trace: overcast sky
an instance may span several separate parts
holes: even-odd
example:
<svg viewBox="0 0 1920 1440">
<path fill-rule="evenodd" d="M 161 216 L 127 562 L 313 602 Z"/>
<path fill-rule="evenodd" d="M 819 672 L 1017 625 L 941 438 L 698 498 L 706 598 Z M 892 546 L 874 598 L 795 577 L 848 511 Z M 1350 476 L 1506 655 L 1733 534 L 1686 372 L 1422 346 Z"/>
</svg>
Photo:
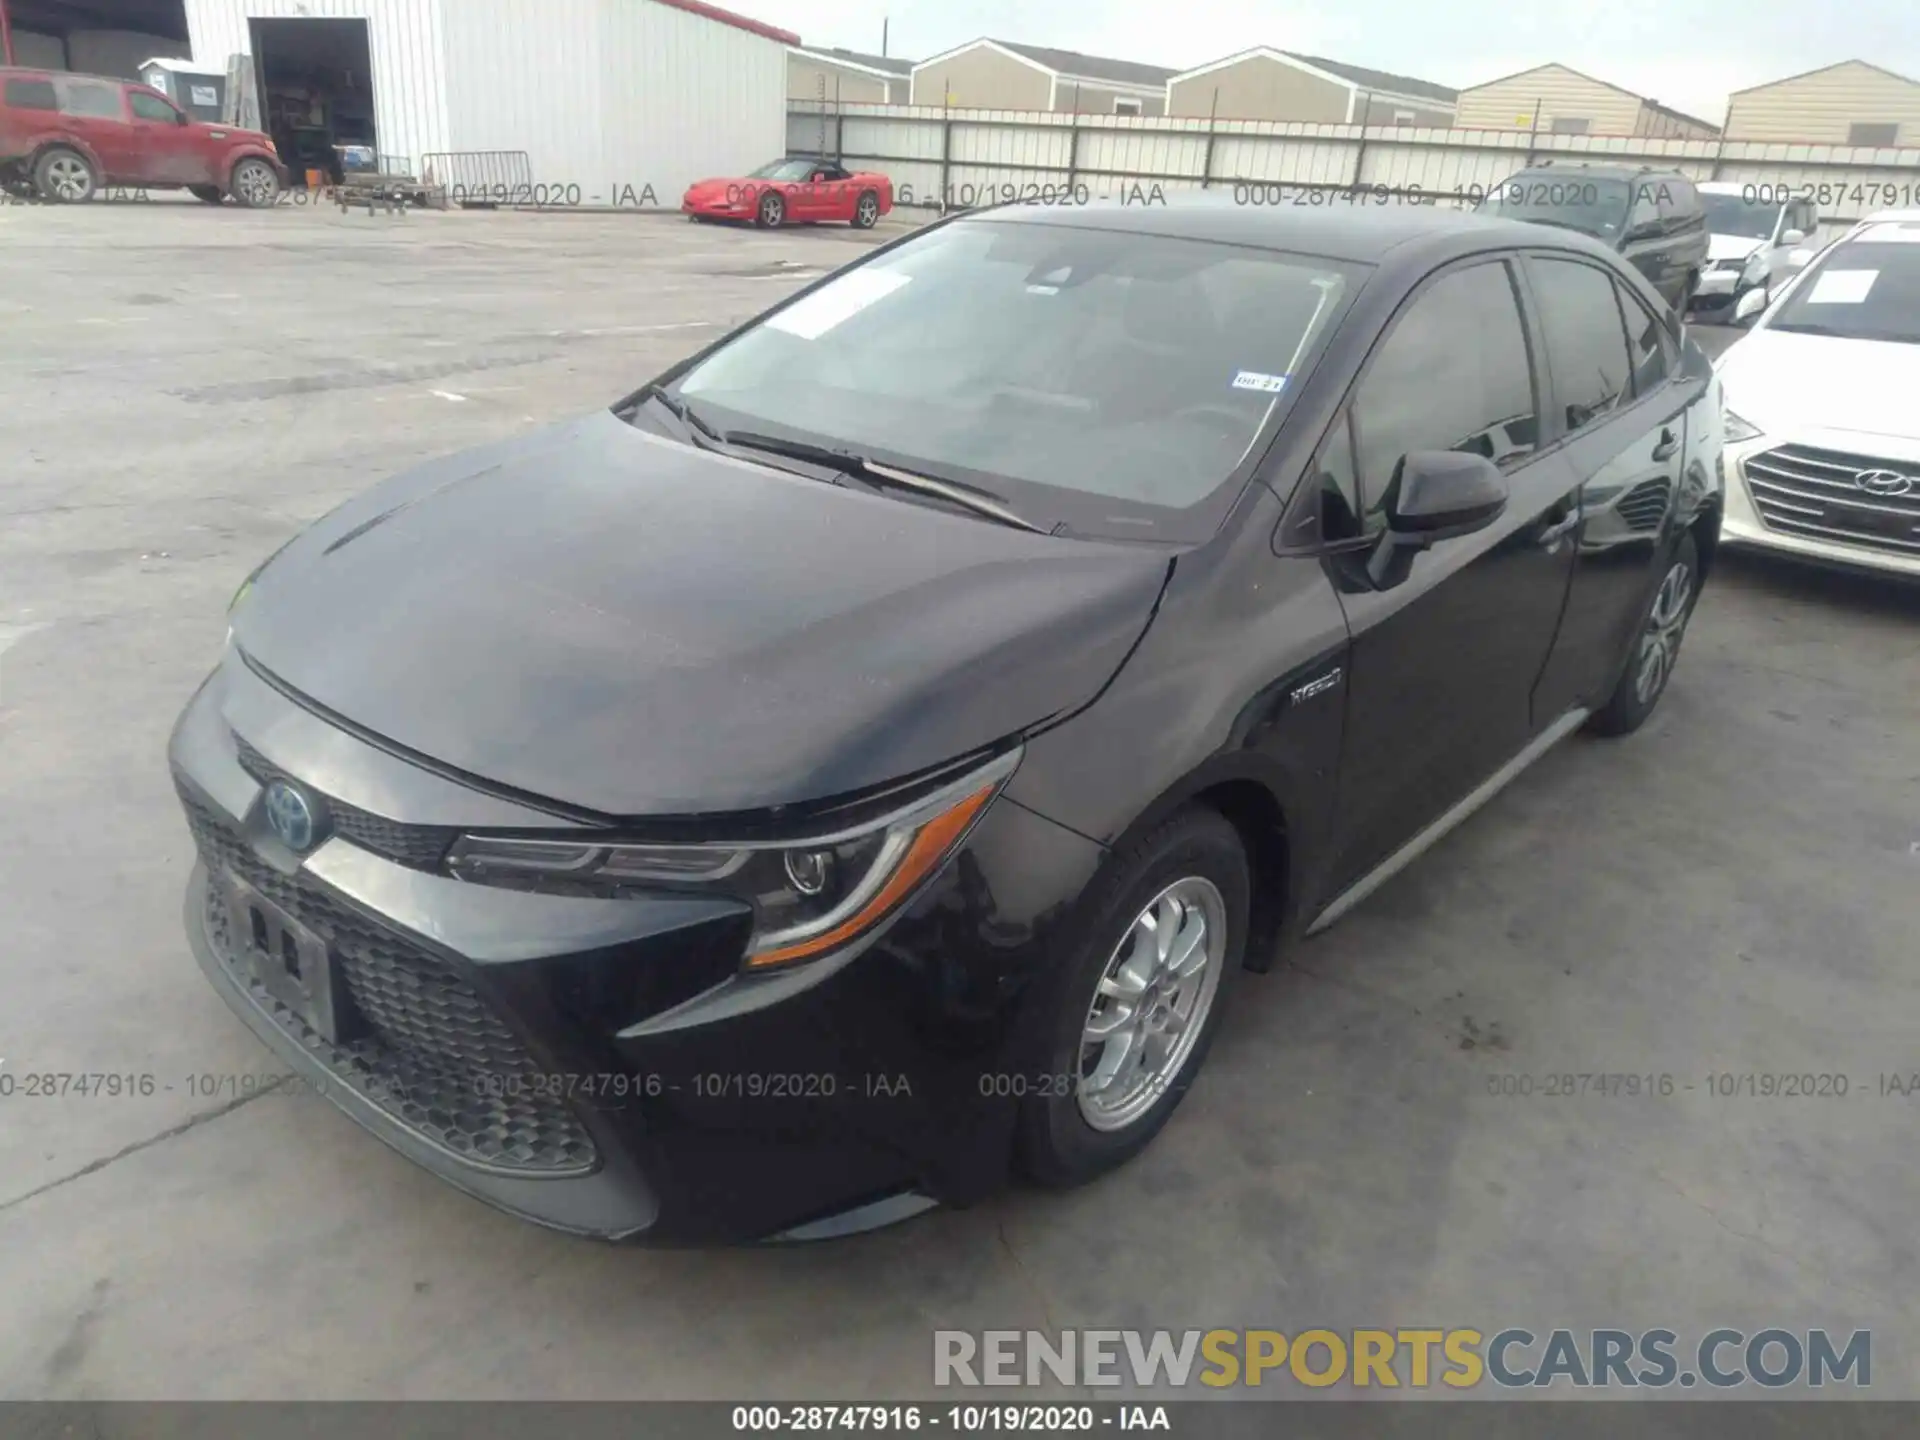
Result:
<svg viewBox="0 0 1920 1440">
<path fill-rule="evenodd" d="M 1315 6 L 1266 0 L 806 0 L 720 0 L 723 4 L 797 32 L 810 44 L 879 51 L 883 18 L 891 18 L 889 53 L 918 60 L 984 35 L 1184 69 L 1259 44 L 1333 58 L 1462 88 L 1554 60 L 1711 121 L 1722 120 L 1728 92 L 1853 57 L 1920 78 L 1920 0 L 1858 0 L 1832 6 L 1817 0 L 1567 0 L 1530 9 L 1503 0 L 1350 0 Z"/>
</svg>

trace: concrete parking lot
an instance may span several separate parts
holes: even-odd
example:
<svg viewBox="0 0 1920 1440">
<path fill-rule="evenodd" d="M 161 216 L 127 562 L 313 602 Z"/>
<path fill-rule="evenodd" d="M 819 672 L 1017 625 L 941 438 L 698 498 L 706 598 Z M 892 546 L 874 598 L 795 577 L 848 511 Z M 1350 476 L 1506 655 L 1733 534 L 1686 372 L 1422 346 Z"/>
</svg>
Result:
<svg viewBox="0 0 1920 1440">
<path fill-rule="evenodd" d="M 732 1252 L 622 1250 L 566 1239 L 497 1215 L 425 1176 L 313 1098 L 250 1092 L 278 1066 L 200 979 L 179 929 L 190 848 L 163 763 L 167 728 L 220 647 L 228 597 L 259 558 L 349 494 L 409 463 L 603 404 L 869 240 L 840 229 L 772 235 L 628 215 L 246 213 L 182 203 L 0 208 L 0 1075 L 155 1076 L 154 1094 L 0 1100 L 0 1397 L 892 1397 L 930 1394 L 934 1328 L 1437 1326 L 1652 1329 L 1871 1328 L 1875 1395 L 1920 1397 L 1919 1093 L 1906 1097 L 1920 1060 L 1920 602 L 1893 586 L 1728 555 L 1706 592 L 1674 685 L 1650 726 L 1626 742 L 1574 739 L 1334 930 L 1247 985 L 1187 1105 L 1141 1161 L 1071 1196 L 1017 1194 L 841 1244 Z M 1672 1094 L 1541 1093 L 1559 1075 L 1673 1076 Z M 1758 1094 L 1774 1075 L 1846 1076 L 1846 1097 Z"/>
</svg>

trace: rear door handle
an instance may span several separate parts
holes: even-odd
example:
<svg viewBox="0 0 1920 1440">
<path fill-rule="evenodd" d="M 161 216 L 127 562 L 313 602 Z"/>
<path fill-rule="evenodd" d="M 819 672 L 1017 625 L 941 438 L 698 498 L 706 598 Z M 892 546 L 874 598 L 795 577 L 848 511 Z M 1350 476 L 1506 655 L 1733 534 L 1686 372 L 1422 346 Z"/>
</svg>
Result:
<svg viewBox="0 0 1920 1440">
<path fill-rule="evenodd" d="M 1652 453 L 1651 458 L 1656 461 L 1664 461 L 1671 458 L 1679 449 L 1680 441 L 1670 427 L 1663 427 L 1659 441 Z"/>
</svg>

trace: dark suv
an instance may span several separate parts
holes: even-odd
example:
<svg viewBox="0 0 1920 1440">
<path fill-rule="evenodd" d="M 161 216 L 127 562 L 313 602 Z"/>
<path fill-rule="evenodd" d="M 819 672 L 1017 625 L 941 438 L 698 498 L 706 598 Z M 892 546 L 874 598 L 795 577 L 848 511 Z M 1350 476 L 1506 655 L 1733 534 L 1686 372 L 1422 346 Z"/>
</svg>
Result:
<svg viewBox="0 0 1920 1440">
<path fill-rule="evenodd" d="M 1478 203 L 1479 212 L 1579 231 L 1599 239 L 1636 267 L 1676 312 L 1684 314 L 1697 290 L 1707 261 L 1709 235 L 1703 203 L 1692 181 L 1675 170 L 1623 165 L 1559 166 L 1546 161 L 1510 176 Z"/>
</svg>

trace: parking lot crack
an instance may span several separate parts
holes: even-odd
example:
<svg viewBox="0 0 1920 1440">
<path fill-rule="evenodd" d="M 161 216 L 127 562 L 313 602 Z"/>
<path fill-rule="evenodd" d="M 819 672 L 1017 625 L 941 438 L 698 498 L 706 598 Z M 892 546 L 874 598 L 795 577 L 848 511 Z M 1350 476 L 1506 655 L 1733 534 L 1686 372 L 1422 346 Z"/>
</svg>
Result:
<svg viewBox="0 0 1920 1440">
<path fill-rule="evenodd" d="M 134 1142 L 111 1154 L 91 1162 L 70 1173 L 52 1180 L 9 1200 L 0 1201 L 0 1213 L 4 1213 L 68 1184 L 99 1172 L 124 1159 L 196 1129 L 266 1095 L 276 1093 L 271 1089 L 262 1089 L 253 1093 L 239 1096 L 216 1108 L 191 1116 L 184 1121 L 156 1135 Z"/>
<path fill-rule="evenodd" d="M 1032 1272 L 1007 1235 L 1004 1221 L 996 1223 L 996 1234 L 999 1243 L 1021 1280 L 1039 1303 L 1048 1332 L 1057 1332 L 1059 1328 L 1055 1321 L 1048 1293 L 1045 1287 Z"/>
</svg>

